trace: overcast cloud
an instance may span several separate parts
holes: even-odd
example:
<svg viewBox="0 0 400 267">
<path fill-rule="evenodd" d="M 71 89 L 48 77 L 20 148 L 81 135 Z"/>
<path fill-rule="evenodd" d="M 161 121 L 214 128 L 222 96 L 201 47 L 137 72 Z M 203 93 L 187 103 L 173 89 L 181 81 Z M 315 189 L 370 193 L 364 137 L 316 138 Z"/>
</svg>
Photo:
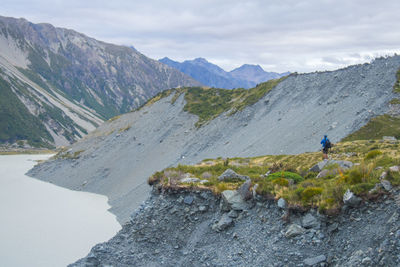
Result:
<svg viewBox="0 0 400 267">
<path fill-rule="evenodd" d="M 273 1 L 251 0 L 246 1 L 226 0 L 217 1 L 205 0 L 162 0 L 130 1 L 117 0 L 111 1 L 51 0 L 2 0 L 0 8 L 0 16 L 23 17 L 35 23 L 47 22 L 59 27 L 66 27 L 103 41 L 124 45 L 132 45 L 138 50 L 149 57 L 157 59 L 167 56 L 175 60 L 181 61 L 198 57 L 203 57 L 228 71 L 245 63 L 261 65 L 266 71 L 292 71 L 305 72 L 319 70 L 332 70 L 352 64 L 366 62 L 377 56 L 400 53 L 400 0 L 371 1 L 367 0 L 319 0 L 303 1 L 281 0 Z"/>
</svg>

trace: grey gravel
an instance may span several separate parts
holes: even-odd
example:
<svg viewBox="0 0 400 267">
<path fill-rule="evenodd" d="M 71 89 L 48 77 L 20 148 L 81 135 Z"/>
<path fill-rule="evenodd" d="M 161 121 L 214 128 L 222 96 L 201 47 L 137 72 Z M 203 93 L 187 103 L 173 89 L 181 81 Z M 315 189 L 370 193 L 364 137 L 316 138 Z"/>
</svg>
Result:
<svg viewBox="0 0 400 267">
<path fill-rule="evenodd" d="M 273 266 L 324 266 L 363 266 L 400 266 L 400 222 L 397 211 L 400 207 L 393 201 L 387 204 L 380 201 L 364 203 L 359 208 L 349 209 L 334 217 L 316 216 L 321 225 L 320 229 L 304 229 L 297 236 L 286 238 L 283 233 L 288 227 L 281 218 L 282 212 L 272 201 L 257 201 L 252 209 L 242 213 L 236 218 L 231 218 L 219 209 L 221 199 L 210 195 L 206 198 L 200 197 L 201 192 L 169 191 L 161 194 L 154 192 L 146 202 L 132 215 L 132 219 L 124 225 L 118 234 L 109 241 L 96 245 L 86 257 L 78 261 L 70 266 Z M 185 211 L 188 206 L 178 203 L 177 198 L 189 196 L 194 196 L 196 203 L 189 206 L 190 212 Z M 212 227 L 221 222 L 221 218 L 227 219 L 227 227 L 216 232 Z M 294 222 L 301 220 L 305 214 L 292 213 L 290 220 Z M 393 190 L 389 196 L 395 198 L 400 197 L 400 191 Z M 200 205 L 209 207 L 206 212 L 199 212 Z M 177 211 L 170 215 L 171 207 Z"/>
</svg>

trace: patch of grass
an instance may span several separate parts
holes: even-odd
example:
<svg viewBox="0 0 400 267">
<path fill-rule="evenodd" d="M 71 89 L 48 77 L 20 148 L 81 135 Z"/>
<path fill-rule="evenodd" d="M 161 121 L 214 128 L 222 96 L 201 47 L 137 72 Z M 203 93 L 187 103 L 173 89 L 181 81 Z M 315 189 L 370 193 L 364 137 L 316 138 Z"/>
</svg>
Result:
<svg viewBox="0 0 400 267">
<path fill-rule="evenodd" d="M 144 106 L 150 105 L 165 97 L 170 96 L 173 92 L 174 94 L 171 102 L 173 105 L 180 95 L 184 94 L 185 102 L 184 111 L 196 115 L 200 118 L 196 124 L 197 128 L 224 113 L 230 111 L 229 116 L 243 109 L 248 106 L 255 104 L 261 98 L 287 77 L 287 76 L 281 78 L 268 81 L 248 90 L 241 88 L 231 90 L 225 89 L 202 87 L 189 87 L 172 89 L 164 91 L 148 101 Z"/>
<path fill-rule="evenodd" d="M 386 114 L 371 119 L 368 123 L 357 131 L 342 139 L 342 141 L 366 140 L 371 140 L 375 139 L 376 140 L 381 139 L 385 136 L 393 136 L 399 139 L 400 137 L 400 118 L 392 117 Z"/>
<path fill-rule="evenodd" d="M 365 160 L 369 160 L 375 158 L 380 155 L 382 154 L 382 152 L 378 150 L 371 150 L 373 151 L 369 151 L 365 157 Z"/>
<path fill-rule="evenodd" d="M 396 98 L 393 99 L 388 103 L 394 105 L 399 105 L 400 103 L 400 99 Z"/>
<path fill-rule="evenodd" d="M 273 180 L 277 178 L 281 178 L 290 179 L 294 181 L 296 183 L 302 182 L 305 179 L 296 173 L 291 172 L 287 171 L 279 171 L 281 172 L 276 172 L 271 174 L 266 178 L 269 180 Z"/>
</svg>

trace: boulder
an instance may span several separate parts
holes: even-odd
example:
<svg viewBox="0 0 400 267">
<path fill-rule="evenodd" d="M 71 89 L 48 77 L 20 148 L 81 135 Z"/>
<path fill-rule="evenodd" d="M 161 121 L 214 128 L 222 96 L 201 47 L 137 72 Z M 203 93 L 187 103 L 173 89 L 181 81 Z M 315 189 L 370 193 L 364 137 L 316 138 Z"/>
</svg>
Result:
<svg viewBox="0 0 400 267">
<path fill-rule="evenodd" d="M 319 162 L 308 170 L 311 172 L 318 172 L 322 171 L 322 170 L 329 161 L 329 160 L 326 159 L 324 160 L 320 162 Z"/>
<path fill-rule="evenodd" d="M 291 224 L 288 228 L 286 232 L 285 231 L 285 236 L 288 238 L 297 236 L 303 234 L 305 231 L 306 230 L 302 227 L 296 224 Z"/>
<path fill-rule="evenodd" d="M 280 198 L 277 203 L 278 207 L 282 209 L 286 209 L 287 205 L 286 200 L 282 198 Z"/>
<path fill-rule="evenodd" d="M 218 222 L 212 226 L 212 229 L 219 232 L 220 231 L 222 231 L 231 226 L 234 224 L 233 219 L 230 217 L 229 217 L 227 213 L 225 213 Z"/>
<path fill-rule="evenodd" d="M 326 256 L 324 255 L 320 255 L 315 257 L 305 259 L 304 262 L 305 265 L 308 266 L 312 266 L 322 263 L 326 261 Z"/>
<path fill-rule="evenodd" d="M 241 195 L 244 200 L 248 200 L 252 198 L 252 192 L 250 190 L 251 184 L 251 180 L 248 180 L 242 184 L 237 190 L 240 195 Z"/>
<path fill-rule="evenodd" d="M 320 221 L 310 213 L 307 213 L 302 219 L 302 226 L 307 229 L 312 228 L 319 229 L 320 227 Z"/>
<path fill-rule="evenodd" d="M 330 171 L 330 170 L 325 169 L 320 172 L 319 173 L 316 178 L 323 178 L 329 175 Z"/>
<path fill-rule="evenodd" d="M 352 207 L 357 207 L 361 202 L 361 198 L 358 197 L 352 192 L 348 189 L 343 196 L 343 201 L 345 205 Z"/>
<path fill-rule="evenodd" d="M 309 169 L 309 171 L 316 172 L 321 172 L 326 166 L 337 164 L 341 169 L 346 170 L 350 168 L 354 165 L 352 162 L 343 160 L 325 160 L 318 163 Z"/>
<path fill-rule="evenodd" d="M 180 180 L 181 183 L 195 183 L 200 182 L 200 179 L 199 178 L 191 177 L 187 177 Z"/>
<path fill-rule="evenodd" d="M 233 179 L 237 179 L 241 180 L 246 181 L 250 179 L 248 176 L 240 175 L 235 172 L 231 169 L 227 169 L 224 173 L 219 176 L 218 179 L 219 181 L 223 181 Z"/>
<path fill-rule="evenodd" d="M 241 211 L 242 210 L 246 210 L 248 209 L 248 205 L 247 204 L 240 194 L 235 190 L 226 190 L 221 193 L 223 201 L 232 209 Z"/>
</svg>

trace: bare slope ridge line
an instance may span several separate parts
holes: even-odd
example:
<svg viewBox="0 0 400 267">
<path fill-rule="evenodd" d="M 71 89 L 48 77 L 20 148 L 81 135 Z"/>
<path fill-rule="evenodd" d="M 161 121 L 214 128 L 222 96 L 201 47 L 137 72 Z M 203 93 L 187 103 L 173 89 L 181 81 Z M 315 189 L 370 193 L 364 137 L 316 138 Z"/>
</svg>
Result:
<svg viewBox="0 0 400 267">
<path fill-rule="evenodd" d="M 125 114 L 102 125 L 87 137 L 71 146 L 70 150 L 55 159 L 39 165 L 29 172 L 31 176 L 76 190 L 83 190 L 108 195 L 112 210 L 117 215 L 120 222 L 126 221 L 134 208 L 147 197 L 150 189 L 145 184 L 146 179 L 154 172 L 173 165 L 196 163 L 206 158 L 227 157 L 245 157 L 270 154 L 292 154 L 318 150 L 321 136 L 327 133 L 332 141 L 336 142 L 363 126 L 373 117 L 388 112 L 388 102 L 394 97 L 393 86 L 396 81 L 396 73 L 400 66 L 400 56 L 377 59 L 370 64 L 357 65 L 336 71 L 295 75 L 290 75 L 257 102 L 231 115 L 223 114 L 200 127 L 196 127 L 198 117 L 183 110 L 185 105 L 184 95 L 173 101 L 173 94 L 135 112 Z"/>
<path fill-rule="evenodd" d="M 48 24 L 35 24 L 23 19 L 8 18 L 0 16 L 0 77 L 2 84 L 0 95 L 3 101 L 16 103 L 16 106 L 5 107 L 3 102 L 0 106 L 0 144 L 17 144 L 23 140 L 32 146 L 68 145 L 85 135 L 105 120 L 138 107 L 156 94 L 167 89 L 183 86 L 200 86 L 201 84 L 190 77 L 164 64 L 149 58 L 132 48 L 102 42 L 69 29 L 58 28 Z M 20 127 L 24 124 L 31 124 L 31 127 Z"/>
</svg>

